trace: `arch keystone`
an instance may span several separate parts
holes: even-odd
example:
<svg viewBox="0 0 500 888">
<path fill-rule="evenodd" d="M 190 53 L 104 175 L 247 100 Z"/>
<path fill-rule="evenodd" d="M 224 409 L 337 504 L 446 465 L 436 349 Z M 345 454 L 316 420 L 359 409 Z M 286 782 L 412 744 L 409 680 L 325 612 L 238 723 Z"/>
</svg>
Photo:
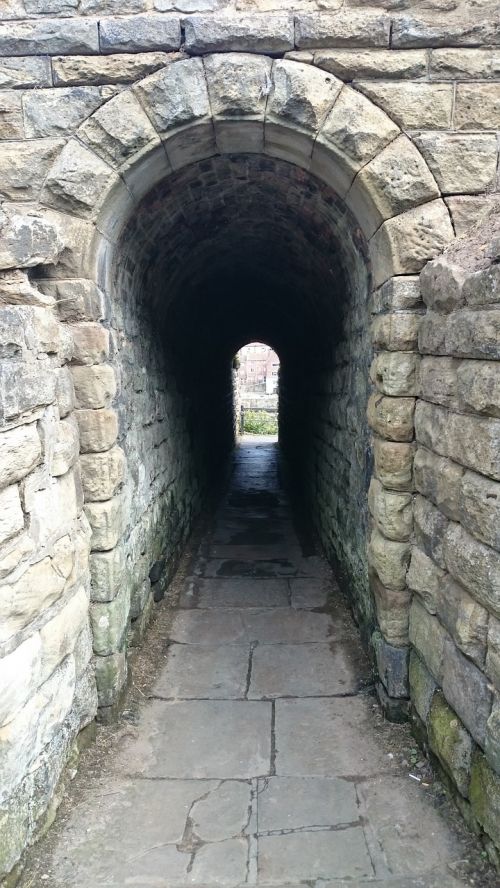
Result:
<svg viewBox="0 0 500 888">
<path fill-rule="evenodd" d="M 210 102 L 217 144 L 220 152 L 262 152 L 264 143 L 264 118 L 268 92 L 270 87 L 272 62 L 269 58 L 250 54 L 231 53 L 222 56 L 214 55 L 206 57 L 204 61 Z"/>
</svg>

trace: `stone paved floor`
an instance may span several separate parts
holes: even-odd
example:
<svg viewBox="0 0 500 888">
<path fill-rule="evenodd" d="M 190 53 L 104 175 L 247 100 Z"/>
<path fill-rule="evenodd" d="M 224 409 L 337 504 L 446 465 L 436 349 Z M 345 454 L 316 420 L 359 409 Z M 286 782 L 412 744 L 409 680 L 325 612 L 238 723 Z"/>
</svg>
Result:
<svg viewBox="0 0 500 888">
<path fill-rule="evenodd" d="M 138 720 L 102 778 L 88 788 L 67 818 L 53 849 L 44 884 L 58 888 L 212 886 L 314 886 L 318 888 L 345 888 L 367 884 L 409 888 L 449 888 L 465 884 L 450 873 L 449 865 L 463 857 L 464 849 L 420 786 L 415 784 L 388 753 L 373 726 L 374 702 L 366 663 L 346 610 L 337 600 L 332 617 L 325 607 L 331 577 L 320 557 L 303 555 L 278 479 L 276 446 L 257 441 L 238 447 L 232 486 L 182 594 L 181 605 L 173 623 L 166 661 Z"/>
</svg>

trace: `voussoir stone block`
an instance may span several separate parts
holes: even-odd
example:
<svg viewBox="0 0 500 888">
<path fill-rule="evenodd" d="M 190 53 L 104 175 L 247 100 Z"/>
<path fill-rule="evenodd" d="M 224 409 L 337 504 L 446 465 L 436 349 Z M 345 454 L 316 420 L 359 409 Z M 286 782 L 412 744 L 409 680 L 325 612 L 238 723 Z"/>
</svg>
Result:
<svg viewBox="0 0 500 888">
<path fill-rule="evenodd" d="M 105 501 L 114 496 L 124 481 L 126 464 L 125 456 L 121 448 L 115 446 L 109 450 L 102 453 L 82 454 L 80 461 L 82 480 L 82 484 L 86 502 Z"/>
<path fill-rule="evenodd" d="M 210 117 L 210 106 L 203 64 L 200 59 L 187 59 L 179 62 L 151 75 L 133 87 L 132 91 L 138 98 L 159 134 L 165 134 L 170 130 Z"/>
<path fill-rule="evenodd" d="M 385 538 L 378 530 L 374 530 L 369 543 L 369 563 L 376 573 L 383 585 L 390 589 L 403 590 L 406 586 L 406 575 L 410 559 L 411 547 L 407 542 L 398 542 Z"/>
<path fill-rule="evenodd" d="M 301 49 L 310 48 L 353 46 L 368 47 L 388 47 L 390 36 L 390 20 L 387 16 L 372 12 L 341 11 L 332 13 L 326 12 L 315 13 L 297 12 L 295 19 L 295 38 L 296 46 Z"/>
<path fill-rule="evenodd" d="M 422 156 L 409 139 L 405 135 L 401 135 L 380 152 L 375 158 L 363 167 L 356 177 L 346 198 L 346 202 L 359 220 L 366 235 L 370 237 L 382 222 L 411 208 L 439 197 L 440 191 Z"/>
<path fill-rule="evenodd" d="M 101 53 L 112 53 L 151 50 L 157 50 L 170 51 L 179 49 L 181 40 L 180 18 L 150 14 L 116 18 L 101 18 L 99 24 L 99 36 Z"/>
<path fill-rule="evenodd" d="M 378 394 L 372 394 L 369 399 L 367 413 L 369 425 L 376 433 L 392 441 L 410 442 L 413 438 L 413 421 L 415 409 L 415 398 L 388 397 Z"/>
<path fill-rule="evenodd" d="M 413 464 L 414 448 L 412 444 L 388 441 L 375 437 L 373 445 L 374 452 L 375 474 L 386 488 L 398 490 L 413 490 L 413 474 L 412 470 Z"/>
<path fill-rule="evenodd" d="M 149 119 L 135 96 L 128 90 L 116 96 L 95 112 L 79 130 L 79 136 L 92 150 L 113 167 L 120 167 L 152 143 L 159 142 L 158 136 Z"/>
<path fill-rule="evenodd" d="M 107 364 L 99 364 L 91 366 L 72 366 L 71 371 L 75 395 L 75 405 L 79 408 L 96 409 L 104 407 L 109 407 L 117 391 L 117 384 L 115 371 L 113 367 Z"/>
<path fill-rule="evenodd" d="M 412 502 L 411 493 L 399 493 L 385 489 L 378 479 L 373 478 L 370 485 L 368 496 L 368 502 L 369 508 L 376 525 L 386 538 L 393 540 L 402 541 L 409 540 L 413 525 Z"/>
<path fill-rule="evenodd" d="M 41 443 L 36 424 L 32 423 L 8 430 L 0 432 L 0 488 L 22 479 L 38 464 L 41 458 Z"/>
<path fill-rule="evenodd" d="M 111 409 L 104 408 L 95 410 L 85 409 L 75 411 L 79 428 L 80 436 L 80 447 L 81 453 L 96 452 L 106 451 L 112 447 L 116 440 L 118 433 L 118 420 L 116 412 Z"/>
<path fill-rule="evenodd" d="M 495 180 L 497 161 L 497 146 L 495 134 L 470 134 L 466 136 L 453 134 L 435 132 L 437 133 L 421 133 L 413 138 L 428 164 L 440 189 L 443 194 L 482 192 L 490 187 Z"/>
<path fill-rule="evenodd" d="M 343 85 L 337 78 L 311 66 L 281 60 L 274 63 L 272 72 L 273 88 L 269 98 L 266 117 L 270 119 L 286 120 L 298 127 L 315 134 L 321 127 L 328 113 L 331 109 Z"/>
<path fill-rule="evenodd" d="M 183 20 L 185 32 L 185 48 L 188 53 L 201 54 L 220 51 L 228 52 L 239 51 L 245 52 L 279 54 L 294 48 L 294 27 L 293 16 L 286 13 L 250 14 L 231 16 L 221 14 L 211 15 L 193 15 Z"/>
<path fill-rule="evenodd" d="M 270 58 L 257 56 L 247 53 L 227 53 L 229 54 L 207 56 L 204 60 L 211 110 L 215 119 L 222 117 L 235 118 L 248 118 L 263 121 L 269 91 L 271 87 L 271 76 L 272 62 Z"/>
<path fill-rule="evenodd" d="M 88 217 L 96 214 L 96 209 L 100 204 L 103 197 L 117 180 L 116 175 L 105 162 L 75 139 L 71 139 L 62 150 L 57 160 L 49 172 L 41 196 L 42 202 L 46 204 L 80 216 Z"/>
<path fill-rule="evenodd" d="M 444 556 L 448 572 L 487 610 L 500 619 L 500 553 L 477 540 L 458 524 L 451 523 L 444 538 Z"/>
</svg>

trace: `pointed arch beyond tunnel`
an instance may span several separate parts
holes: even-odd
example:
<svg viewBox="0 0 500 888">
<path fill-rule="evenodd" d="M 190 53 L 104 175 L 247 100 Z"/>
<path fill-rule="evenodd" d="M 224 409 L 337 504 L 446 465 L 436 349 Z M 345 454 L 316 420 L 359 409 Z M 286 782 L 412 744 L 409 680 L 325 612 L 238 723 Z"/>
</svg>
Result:
<svg viewBox="0 0 500 888">
<path fill-rule="evenodd" d="M 281 356 L 282 443 L 327 553 L 340 564 L 361 622 L 370 633 L 378 621 L 387 642 L 402 648 L 406 642 L 408 600 L 404 582 L 411 530 L 411 464 L 416 381 L 416 320 L 420 306 L 416 274 L 453 236 L 449 215 L 434 179 L 415 146 L 381 109 L 328 73 L 298 62 L 233 52 L 178 61 L 124 90 L 96 111 L 64 147 L 46 179 L 41 199 L 43 206 L 64 215 L 66 248 L 54 273 L 65 278 L 50 284 L 64 300 L 83 288 L 90 307 L 83 332 L 100 381 L 107 372 L 116 379 L 105 398 L 90 400 L 78 412 L 86 509 L 93 531 L 91 563 L 94 623 L 105 608 L 116 608 L 140 630 L 153 597 L 169 577 L 196 514 L 207 500 L 212 483 L 221 477 L 232 442 L 230 359 L 242 343 L 257 338 L 272 343 Z M 125 634 L 119 633 L 96 670 L 102 706 L 112 703 L 124 679 Z M 404 517 L 396 526 L 391 517 L 393 505 Z M 121 663 L 110 674 L 110 653 Z M 374 529 L 368 560 L 367 545 L 371 525 Z M 375 439 L 369 434 L 366 407 Z"/>
</svg>

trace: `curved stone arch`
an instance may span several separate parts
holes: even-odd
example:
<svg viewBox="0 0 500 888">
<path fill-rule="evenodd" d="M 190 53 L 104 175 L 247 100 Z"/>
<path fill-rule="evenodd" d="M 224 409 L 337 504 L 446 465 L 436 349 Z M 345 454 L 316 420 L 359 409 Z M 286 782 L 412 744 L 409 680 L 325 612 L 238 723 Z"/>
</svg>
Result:
<svg viewBox="0 0 500 888">
<path fill-rule="evenodd" d="M 115 247 L 124 225 L 144 196 L 157 184 L 185 166 L 219 154 L 255 153 L 290 162 L 325 182 L 348 207 L 369 244 L 373 287 L 387 313 L 375 319 L 373 331 L 374 361 L 371 378 L 376 390 L 369 404 L 369 422 L 376 435 L 379 451 L 387 448 L 371 487 L 370 506 L 375 530 L 369 547 L 373 592 L 384 640 L 403 648 L 406 638 L 408 599 L 405 593 L 411 529 L 406 519 L 403 531 L 393 528 L 391 512 L 411 509 L 413 416 L 417 391 L 416 313 L 392 313 L 418 304 L 416 276 L 428 260 L 438 255 L 453 237 L 450 217 L 435 180 L 417 148 L 385 112 L 360 93 L 328 73 L 303 63 L 241 53 L 228 53 L 177 61 L 133 85 L 102 105 L 79 128 L 63 148 L 47 176 L 40 200 L 42 206 L 78 220 L 74 230 L 85 245 L 69 244 L 77 257 L 69 276 L 91 279 L 106 291 Z M 392 278 L 400 294 L 411 282 L 412 298 L 388 295 Z M 109 583 L 114 583 L 114 565 L 101 571 Z M 402 696 L 402 678 L 393 695 Z"/>
</svg>

